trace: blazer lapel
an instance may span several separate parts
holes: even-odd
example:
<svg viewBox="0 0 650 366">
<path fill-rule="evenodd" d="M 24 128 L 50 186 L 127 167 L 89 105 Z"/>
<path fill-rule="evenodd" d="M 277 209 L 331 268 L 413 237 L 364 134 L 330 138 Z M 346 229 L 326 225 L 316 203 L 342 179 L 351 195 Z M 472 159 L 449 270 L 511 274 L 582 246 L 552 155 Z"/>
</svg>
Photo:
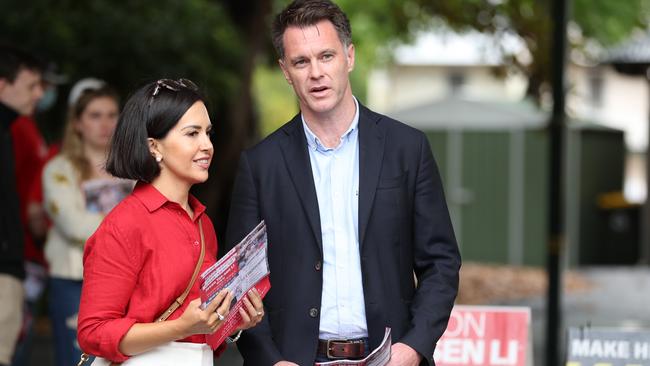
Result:
<svg viewBox="0 0 650 366">
<path fill-rule="evenodd" d="M 373 203 L 382 163 L 384 150 L 384 132 L 378 125 L 379 117 L 360 104 L 359 125 L 359 191 L 359 210 L 358 225 L 360 249 L 363 247 L 365 234 Z"/>
<path fill-rule="evenodd" d="M 300 199 L 319 248 L 322 253 L 322 237 L 318 204 L 316 191 L 313 179 L 312 171 L 306 139 L 299 113 L 291 122 L 284 127 L 284 131 L 287 135 L 281 146 L 282 151 L 289 174 Z"/>
</svg>

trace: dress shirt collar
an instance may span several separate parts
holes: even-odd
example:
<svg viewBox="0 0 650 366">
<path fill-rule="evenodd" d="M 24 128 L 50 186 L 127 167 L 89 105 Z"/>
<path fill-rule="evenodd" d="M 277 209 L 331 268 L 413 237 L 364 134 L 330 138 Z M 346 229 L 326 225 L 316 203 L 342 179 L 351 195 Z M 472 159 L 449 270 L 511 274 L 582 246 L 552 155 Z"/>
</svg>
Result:
<svg viewBox="0 0 650 366">
<path fill-rule="evenodd" d="M 166 197 L 151 184 L 139 181 L 136 185 L 133 191 L 133 195 L 145 205 L 149 212 L 155 211 L 167 203 L 175 206 L 182 211 L 183 209 L 178 203 L 171 201 Z M 188 198 L 189 203 L 194 212 L 194 221 L 201 216 L 205 210 L 205 206 L 192 195 L 190 194 Z"/>
<path fill-rule="evenodd" d="M 328 148 L 323 145 L 318 137 L 311 130 L 308 126 L 304 118 L 304 116 L 301 112 L 301 118 L 306 137 L 307 137 L 307 143 L 309 148 L 315 151 L 319 151 L 323 152 L 335 150 L 339 148 L 343 144 L 339 143 L 338 147 L 332 148 Z M 357 99 L 353 96 L 354 101 L 356 110 L 355 109 L 355 114 L 347 131 L 341 136 L 340 141 L 342 142 L 346 139 L 357 129 L 359 120 L 359 105 Z"/>
</svg>

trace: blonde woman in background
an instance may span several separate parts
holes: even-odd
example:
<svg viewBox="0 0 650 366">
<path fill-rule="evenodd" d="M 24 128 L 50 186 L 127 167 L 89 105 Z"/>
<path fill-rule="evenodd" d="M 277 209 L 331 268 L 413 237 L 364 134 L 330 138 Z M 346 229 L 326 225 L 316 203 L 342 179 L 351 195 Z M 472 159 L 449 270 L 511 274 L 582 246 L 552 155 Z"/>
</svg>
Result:
<svg viewBox="0 0 650 366">
<path fill-rule="evenodd" d="M 53 224 L 49 230 L 45 246 L 45 255 L 49 265 L 49 314 L 52 322 L 55 344 L 56 366 L 67 366 L 75 364 L 81 354 L 76 338 L 76 325 L 82 284 L 83 266 L 83 249 L 85 242 L 97 228 L 104 217 L 116 203 L 130 191 L 133 183 L 114 178 L 104 170 L 108 149 L 119 115 L 119 103 L 117 94 L 103 82 L 96 79 L 84 79 L 76 84 L 70 94 L 68 117 L 61 152 L 46 165 L 43 174 L 44 203 L 46 211 Z M 114 196 L 112 205 L 100 196 L 107 191 Z"/>
</svg>

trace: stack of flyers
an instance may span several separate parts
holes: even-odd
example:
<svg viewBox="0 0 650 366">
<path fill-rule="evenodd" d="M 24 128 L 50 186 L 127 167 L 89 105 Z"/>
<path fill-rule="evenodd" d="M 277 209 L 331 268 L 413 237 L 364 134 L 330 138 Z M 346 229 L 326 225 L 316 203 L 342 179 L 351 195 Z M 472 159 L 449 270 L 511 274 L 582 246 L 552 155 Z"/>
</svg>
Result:
<svg viewBox="0 0 650 366">
<path fill-rule="evenodd" d="M 232 292 L 233 296 L 231 307 L 222 325 L 215 333 L 206 335 L 206 341 L 214 350 L 241 324 L 242 318 L 238 311 L 243 305 L 243 298 L 254 286 L 263 298 L 270 288 L 267 254 L 267 236 L 265 222 L 261 221 L 244 239 L 227 253 L 217 262 L 200 275 L 200 284 L 201 308 L 205 309 L 223 288 L 227 288 Z"/>
</svg>

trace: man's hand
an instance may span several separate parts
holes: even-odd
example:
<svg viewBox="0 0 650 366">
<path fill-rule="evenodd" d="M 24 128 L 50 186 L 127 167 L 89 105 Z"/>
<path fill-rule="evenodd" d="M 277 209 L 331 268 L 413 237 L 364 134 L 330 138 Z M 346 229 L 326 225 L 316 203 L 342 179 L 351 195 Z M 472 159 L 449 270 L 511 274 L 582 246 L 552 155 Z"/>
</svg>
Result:
<svg viewBox="0 0 650 366">
<path fill-rule="evenodd" d="M 295 363 L 287 361 L 282 361 L 275 363 L 274 366 L 300 366 L 296 364 Z"/>
<path fill-rule="evenodd" d="M 391 346 L 391 357 L 389 361 L 386 366 L 418 366 L 422 358 L 414 349 L 407 345 L 403 343 L 396 343 Z"/>
</svg>

